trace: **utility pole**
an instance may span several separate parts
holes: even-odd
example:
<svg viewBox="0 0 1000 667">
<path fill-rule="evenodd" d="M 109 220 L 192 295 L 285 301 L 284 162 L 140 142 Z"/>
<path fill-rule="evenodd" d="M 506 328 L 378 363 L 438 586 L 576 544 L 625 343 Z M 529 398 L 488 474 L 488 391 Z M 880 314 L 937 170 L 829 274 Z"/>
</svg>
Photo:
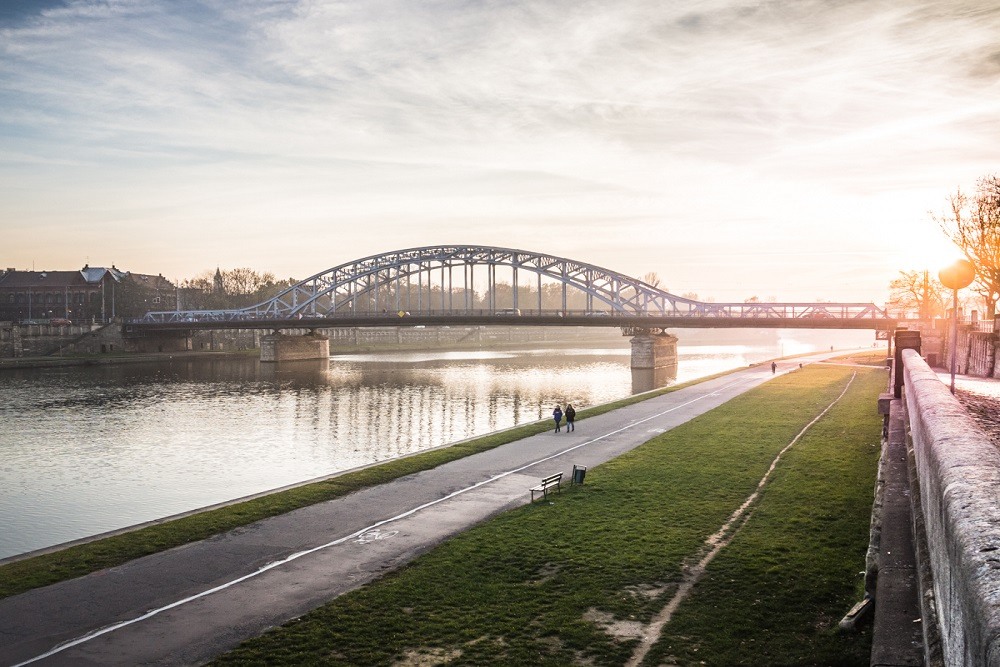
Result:
<svg viewBox="0 0 1000 667">
<path fill-rule="evenodd" d="M 957 350 L 958 297 L 958 290 L 966 287 L 972 283 L 976 276 L 975 268 L 968 260 L 960 259 L 950 266 L 939 271 L 939 279 L 945 287 L 953 290 L 953 301 L 950 344 L 950 369 L 951 383 L 950 388 L 951 394 L 955 393 L 956 358 Z"/>
</svg>

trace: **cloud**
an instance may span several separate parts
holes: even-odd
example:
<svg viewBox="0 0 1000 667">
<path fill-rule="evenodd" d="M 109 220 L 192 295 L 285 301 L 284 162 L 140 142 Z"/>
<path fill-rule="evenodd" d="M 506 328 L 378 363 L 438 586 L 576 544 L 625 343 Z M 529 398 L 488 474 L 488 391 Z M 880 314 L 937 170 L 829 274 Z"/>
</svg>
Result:
<svg viewBox="0 0 1000 667">
<path fill-rule="evenodd" d="M 742 248 L 749 261 L 776 244 L 830 243 L 824 231 L 836 224 L 842 239 L 899 233 L 952 188 L 996 168 L 1000 11 L 983 1 L 877 0 L 863 2 L 714 0 L 677 4 L 640 0 L 416 3 L 402 0 L 168 3 L 162 0 L 38 3 L 31 12 L 0 20 L 0 216 L 7 220 L 130 220 L 135 254 L 164 225 L 234 255 L 229 263 L 293 274 L 302 258 L 295 242 L 224 248 L 242 223 L 255 231 L 276 220 L 311 237 L 334 231 L 346 257 L 380 251 L 386 237 L 419 246 L 422 234 L 445 243 L 450 230 L 500 245 L 531 247 L 541 234 L 574 243 L 582 255 L 631 257 L 668 251 L 678 239 L 695 248 L 720 243 Z"/>
</svg>

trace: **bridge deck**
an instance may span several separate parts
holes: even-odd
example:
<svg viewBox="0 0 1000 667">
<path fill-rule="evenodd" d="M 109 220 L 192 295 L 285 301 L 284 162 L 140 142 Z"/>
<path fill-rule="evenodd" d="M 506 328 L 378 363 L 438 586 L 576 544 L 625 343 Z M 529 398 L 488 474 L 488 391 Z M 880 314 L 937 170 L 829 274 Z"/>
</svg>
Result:
<svg viewBox="0 0 1000 667">
<path fill-rule="evenodd" d="M 196 321 L 153 322 L 139 321 L 126 324 L 126 333 L 142 334 L 164 331 L 235 329 L 287 330 L 294 329 L 318 329 L 348 327 L 481 326 L 550 326 L 573 327 L 614 327 L 644 329 L 703 328 L 767 328 L 893 330 L 896 324 L 894 320 L 880 318 L 834 317 L 737 317 L 641 316 L 622 314 L 555 315 L 453 314 L 413 314 L 402 317 L 394 314 L 372 314 L 355 316 L 343 315 L 323 317 L 306 317 L 293 319 L 255 318 L 225 319 L 200 319 Z"/>
</svg>

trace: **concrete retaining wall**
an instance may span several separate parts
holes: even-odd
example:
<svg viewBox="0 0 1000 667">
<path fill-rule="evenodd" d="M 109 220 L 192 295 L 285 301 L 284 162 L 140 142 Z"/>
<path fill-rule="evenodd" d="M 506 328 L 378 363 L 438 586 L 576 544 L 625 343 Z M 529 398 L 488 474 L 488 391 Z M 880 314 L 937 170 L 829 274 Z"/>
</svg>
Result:
<svg viewBox="0 0 1000 667">
<path fill-rule="evenodd" d="M 91 332 L 101 329 L 101 325 L 91 324 L 78 324 L 63 326 L 57 326 L 46 324 L 31 325 L 3 323 L 0 327 L 0 357 L 41 356 L 54 353 L 63 346 Z"/>
<path fill-rule="evenodd" d="M 1000 452 L 918 354 L 912 350 L 903 350 L 906 419 L 911 438 L 924 520 L 944 657 L 946 665 L 979 665 L 1000 667 Z"/>
</svg>

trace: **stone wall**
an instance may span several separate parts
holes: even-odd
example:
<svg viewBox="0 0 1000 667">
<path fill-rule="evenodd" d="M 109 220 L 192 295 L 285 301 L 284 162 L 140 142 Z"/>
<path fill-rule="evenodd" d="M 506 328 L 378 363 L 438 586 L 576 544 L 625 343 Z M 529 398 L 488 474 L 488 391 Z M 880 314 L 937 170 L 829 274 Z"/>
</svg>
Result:
<svg viewBox="0 0 1000 667">
<path fill-rule="evenodd" d="M 996 355 L 996 336 L 992 333 L 974 331 L 964 332 L 959 341 L 960 347 L 964 348 L 965 374 L 981 377 L 996 377 L 995 370 L 997 362 Z"/>
<path fill-rule="evenodd" d="M 631 368 L 652 370 L 657 369 L 672 369 L 675 374 L 678 365 L 677 344 L 677 337 L 669 334 L 640 334 L 632 337 L 631 342 Z"/>
<path fill-rule="evenodd" d="M 967 325 L 959 327 L 956 349 L 956 373 L 965 374 L 981 377 L 997 377 L 997 369 L 998 365 L 996 340 L 997 334 L 991 332 L 973 331 Z M 945 338 L 942 355 L 939 364 L 942 368 L 950 369 L 950 331 L 949 337 Z"/>
<path fill-rule="evenodd" d="M 191 349 L 195 351 L 240 351 L 256 349 L 260 347 L 260 338 L 267 333 L 266 331 L 247 329 L 239 329 L 237 330 L 221 330 L 193 331 L 191 339 Z"/>
<path fill-rule="evenodd" d="M 905 411 L 927 539 L 928 554 L 945 661 L 949 665 L 977 665 L 1000 667 L 1000 452 L 918 354 L 912 350 L 903 350 Z"/>
<path fill-rule="evenodd" d="M 1000 357 L 998 357 L 998 333 L 978 330 L 967 324 L 959 324 L 956 351 L 956 373 L 983 377 L 1000 377 Z M 920 332 L 921 336 L 922 355 L 930 366 L 950 369 L 950 322 L 946 319 L 940 319 L 929 322 L 906 322 L 907 327 Z"/>
<path fill-rule="evenodd" d="M 34 324 L 30 325 L 5 323 L 0 326 L 0 358 L 13 358 L 31 356 L 43 356 L 51 354 L 58 354 L 60 350 L 78 340 L 88 337 L 91 333 L 102 329 L 102 325 L 90 324 L 77 324 L 62 326 L 56 326 L 45 324 Z"/>
<path fill-rule="evenodd" d="M 328 359 L 330 355 L 328 337 L 313 331 L 300 335 L 290 335 L 282 333 L 269 334 L 261 338 L 260 361 L 265 362 L 300 361 L 305 360 Z"/>
</svg>

